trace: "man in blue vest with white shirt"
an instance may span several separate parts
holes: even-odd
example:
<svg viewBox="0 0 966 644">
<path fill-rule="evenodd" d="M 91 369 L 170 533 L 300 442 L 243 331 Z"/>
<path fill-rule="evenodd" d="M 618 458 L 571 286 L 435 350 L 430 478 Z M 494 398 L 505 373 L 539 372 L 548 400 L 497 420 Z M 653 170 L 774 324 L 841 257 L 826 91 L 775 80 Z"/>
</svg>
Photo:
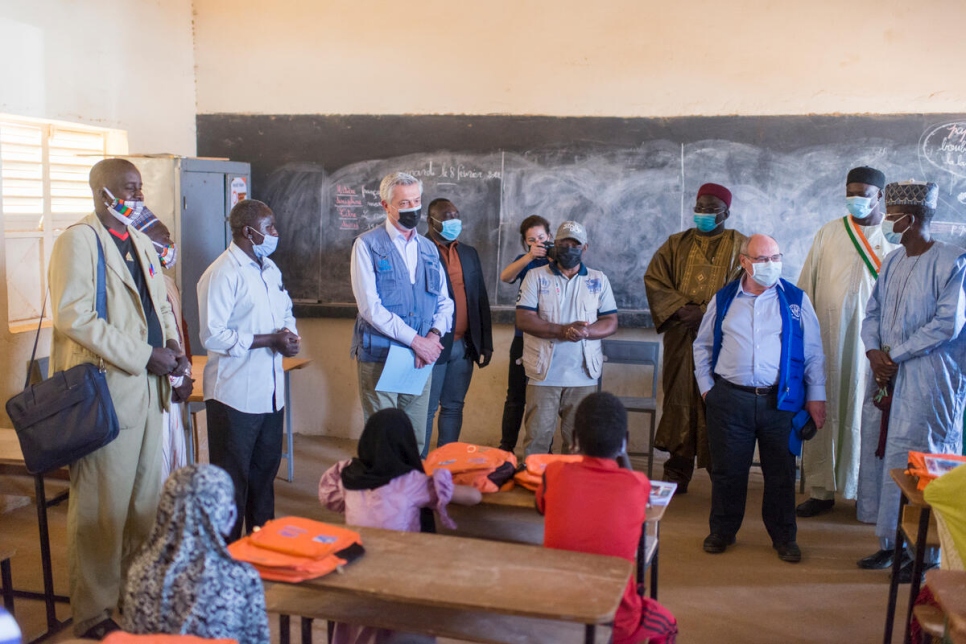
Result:
<svg viewBox="0 0 966 644">
<path fill-rule="evenodd" d="M 825 421 L 825 380 L 823 347 L 817 317 L 809 299 L 801 290 L 781 278 L 782 258 L 777 241 L 765 235 L 754 235 L 742 245 L 740 260 L 744 275 L 723 287 L 709 303 L 694 344 L 695 376 L 706 407 L 711 460 L 712 500 L 709 535 L 702 546 L 707 553 L 721 553 L 734 542 L 744 516 L 749 472 L 757 440 L 764 483 L 762 518 L 780 559 L 794 563 L 801 560 L 801 551 L 796 542 L 795 487 L 795 456 L 790 450 L 789 440 L 794 414 L 805 408 L 820 430 Z"/>
<path fill-rule="evenodd" d="M 385 222 L 358 237 L 353 245 L 350 270 L 352 288 L 358 309 L 350 355 L 358 361 L 359 388 L 365 421 L 378 410 L 396 407 L 405 412 L 412 422 L 420 452 L 425 441 L 429 397 L 432 378 L 428 379 L 422 393 L 415 395 L 375 391 L 391 346 L 395 343 L 413 349 L 416 368 L 434 364 L 442 351 L 441 339 L 451 328 L 455 306 L 448 294 L 445 271 L 434 243 L 415 231 L 421 215 L 422 181 L 411 175 L 397 171 L 384 177 L 380 185 L 381 203 L 387 214 Z"/>
</svg>

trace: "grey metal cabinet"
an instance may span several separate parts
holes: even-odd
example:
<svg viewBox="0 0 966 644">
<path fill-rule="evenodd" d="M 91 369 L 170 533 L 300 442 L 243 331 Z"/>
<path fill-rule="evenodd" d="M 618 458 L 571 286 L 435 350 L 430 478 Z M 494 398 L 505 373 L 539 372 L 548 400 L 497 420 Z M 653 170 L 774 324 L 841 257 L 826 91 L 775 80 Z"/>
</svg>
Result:
<svg viewBox="0 0 966 644">
<path fill-rule="evenodd" d="M 206 269 L 227 247 L 232 237 L 227 219 L 233 203 L 251 194 L 251 169 L 248 163 L 164 155 L 128 156 L 141 172 L 146 204 L 169 229 L 178 248 L 179 255 L 174 276 L 182 295 L 183 314 L 188 326 L 189 338 L 193 354 L 204 355 L 204 349 L 199 338 L 199 321 L 197 295 L 197 283 Z"/>
</svg>

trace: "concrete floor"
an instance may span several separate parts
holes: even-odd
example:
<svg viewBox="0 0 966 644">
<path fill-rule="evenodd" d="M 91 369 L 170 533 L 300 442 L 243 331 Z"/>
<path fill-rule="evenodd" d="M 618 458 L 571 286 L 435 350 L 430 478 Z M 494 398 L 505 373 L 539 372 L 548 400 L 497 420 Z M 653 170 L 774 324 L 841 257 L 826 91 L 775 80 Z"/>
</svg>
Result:
<svg viewBox="0 0 966 644">
<path fill-rule="evenodd" d="M 722 555 L 707 555 L 700 546 L 708 530 L 707 518 L 710 501 L 710 482 L 705 472 L 697 473 L 688 494 L 673 498 L 661 527 L 659 600 L 677 615 L 681 643 L 708 643 L 881 642 L 888 591 L 888 571 L 860 571 L 854 562 L 878 548 L 871 526 L 859 524 L 854 517 L 854 502 L 838 502 L 831 513 L 816 518 L 799 520 L 799 539 L 804 554 L 801 564 L 789 564 L 778 560 L 759 517 L 762 491 L 761 473 L 753 468 L 745 523 L 736 544 Z M 342 520 L 319 507 L 315 491 L 320 474 L 332 463 L 353 453 L 354 441 L 296 435 L 296 481 L 276 481 L 278 514 L 296 514 L 333 522 Z M 14 587 L 36 589 L 42 587 L 35 507 L 31 503 L 0 513 L 0 543 L 18 550 L 12 562 Z M 495 536 L 539 543 L 542 538 L 542 523 L 537 513 L 492 514 L 492 508 L 456 508 L 454 514 L 463 535 Z M 49 510 L 56 592 L 67 594 L 65 525 L 66 503 Z M 43 631 L 43 604 L 18 599 L 15 613 L 28 639 Z M 31 481 L 0 476 L 0 494 L 32 499 Z M 908 586 L 902 586 L 897 614 L 904 618 Z M 316 625 L 316 642 L 324 642 L 324 627 Z M 60 604 L 57 615 L 69 617 L 69 607 Z M 272 619 L 273 641 L 277 641 L 276 620 Z M 894 641 L 901 641 L 901 626 L 897 626 Z M 68 629 L 54 642 L 71 637 Z M 61 484 L 51 483 L 49 495 Z M 660 464 L 655 465 L 655 477 L 660 475 Z M 18 503 L 8 498 L 7 507 Z"/>
</svg>

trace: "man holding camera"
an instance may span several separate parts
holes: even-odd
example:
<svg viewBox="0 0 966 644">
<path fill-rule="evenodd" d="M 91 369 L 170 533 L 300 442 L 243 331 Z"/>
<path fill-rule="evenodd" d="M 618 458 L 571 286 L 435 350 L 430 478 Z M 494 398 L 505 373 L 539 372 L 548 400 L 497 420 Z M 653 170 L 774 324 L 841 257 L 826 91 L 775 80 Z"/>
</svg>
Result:
<svg viewBox="0 0 966 644">
<path fill-rule="evenodd" d="M 707 183 L 699 188 L 693 212 L 695 227 L 672 235 L 652 258 L 644 277 L 648 303 L 657 332 L 664 334 L 663 381 L 664 395 L 663 412 L 655 439 L 655 447 L 671 454 L 664 466 L 663 480 L 678 483 L 677 494 L 686 493 L 693 473 L 696 455 L 699 467 L 706 468 L 710 465 L 704 407 L 694 379 L 693 342 L 708 302 L 719 289 L 739 274 L 738 249 L 746 237 L 736 230 L 726 230 L 723 225 L 730 215 L 731 191 L 717 184 Z"/>
<path fill-rule="evenodd" d="M 600 340 L 616 332 L 618 325 L 616 302 L 608 279 L 601 271 L 586 268 L 581 258 L 587 247 L 587 230 L 578 222 L 566 221 L 558 228 L 555 247 L 549 265 L 529 271 L 518 293 L 515 324 L 524 334 L 523 362 L 528 379 L 525 414 L 525 454 L 548 453 L 559 416 L 561 420 L 562 453 L 570 453 L 573 448 L 574 415 L 581 400 L 595 391 L 603 360 Z"/>
</svg>

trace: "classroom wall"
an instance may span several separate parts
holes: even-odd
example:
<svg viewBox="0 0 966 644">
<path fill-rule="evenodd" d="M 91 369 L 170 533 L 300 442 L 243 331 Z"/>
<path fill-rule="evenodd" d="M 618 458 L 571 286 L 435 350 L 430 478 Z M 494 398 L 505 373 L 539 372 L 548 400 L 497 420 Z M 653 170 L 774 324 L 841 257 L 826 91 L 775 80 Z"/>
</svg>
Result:
<svg viewBox="0 0 966 644">
<path fill-rule="evenodd" d="M 758 0 L 607 0 L 593 4 L 575 0 L 491 0 L 485 3 L 460 3 L 449 0 L 320 2 L 312 0 L 280 0 L 269 7 L 258 0 L 194 0 L 198 114 L 502 114 L 576 116 L 785 115 L 794 114 L 960 112 L 966 104 L 966 77 L 956 72 L 956 62 L 966 60 L 966 42 L 958 32 L 966 17 L 966 4 L 958 0 L 927 0 L 912 4 L 891 0 L 816 0 L 807 4 Z M 314 360 L 312 367 L 293 376 L 293 410 L 296 432 L 356 437 L 362 427 L 354 363 L 347 357 L 353 322 L 334 319 L 299 320 L 305 354 Z M 476 372 L 467 400 L 464 439 L 494 445 L 499 439 L 511 327 L 495 328 L 496 353 L 490 367 Z M 654 329 L 621 331 L 619 338 L 656 339 Z"/>
<path fill-rule="evenodd" d="M 130 153 L 167 152 L 184 155 L 195 155 L 195 87 L 191 0 L 3 0 L 0 9 L 0 113 L 127 130 Z M 6 296 L 0 299 L 0 365 L 0 389 L 4 401 L 23 387 L 24 367 L 30 355 L 33 333 L 10 334 L 7 328 Z M 48 355 L 49 333 L 43 332 L 38 355 Z M 5 263 L 0 260 L 0 288 L 6 289 Z M 0 425 L 9 426 L 5 412 L 0 411 Z"/>
<path fill-rule="evenodd" d="M 966 82 L 957 65 L 966 58 L 966 39 L 960 37 L 966 6 L 961 0 L 875 0 L 788 2 L 761 0 L 604 0 L 594 3 L 577 0 L 494 0 L 462 3 L 449 0 L 318 2 L 314 0 L 195 0 L 198 113 L 323 114 L 531 114 L 567 116 L 648 116 L 960 112 L 966 102 Z"/>
</svg>

